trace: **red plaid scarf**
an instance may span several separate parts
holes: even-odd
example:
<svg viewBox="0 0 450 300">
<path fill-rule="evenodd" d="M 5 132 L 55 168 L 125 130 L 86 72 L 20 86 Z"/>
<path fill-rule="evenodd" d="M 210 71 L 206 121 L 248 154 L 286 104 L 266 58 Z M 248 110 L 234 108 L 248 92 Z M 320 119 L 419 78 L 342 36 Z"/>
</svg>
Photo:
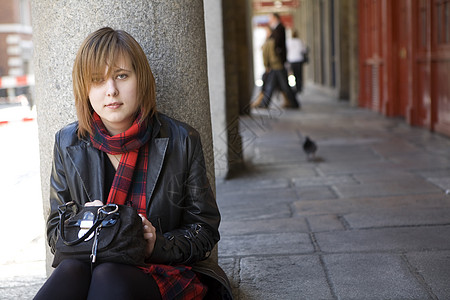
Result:
<svg viewBox="0 0 450 300">
<path fill-rule="evenodd" d="M 127 204 L 136 208 L 138 212 L 145 215 L 146 211 L 146 180 L 148 164 L 148 142 L 151 136 L 151 128 L 146 126 L 142 123 L 138 123 L 139 115 L 128 130 L 120 134 L 111 137 L 98 114 L 93 112 L 93 134 L 91 137 L 91 141 L 94 147 L 109 154 L 114 155 L 122 154 L 112 185 L 108 198 L 106 203 L 115 203 L 121 205 Z"/>
</svg>

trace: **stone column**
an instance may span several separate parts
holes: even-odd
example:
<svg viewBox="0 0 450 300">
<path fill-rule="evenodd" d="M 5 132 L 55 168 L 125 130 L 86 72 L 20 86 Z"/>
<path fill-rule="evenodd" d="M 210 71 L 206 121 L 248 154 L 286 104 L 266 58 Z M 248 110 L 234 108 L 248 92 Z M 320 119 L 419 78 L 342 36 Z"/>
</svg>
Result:
<svg viewBox="0 0 450 300">
<path fill-rule="evenodd" d="M 212 138 L 207 73 L 206 51 L 203 6 L 203 0 L 135 0 L 131 1 L 107 0 L 87 0 L 83 1 L 73 0 L 62 1 L 54 0 L 35 0 L 32 4 L 33 26 L 33 36 L 35 59 L 36 93 L 41 161 L 41 174 L 45 219 L 48 212 L 49 178 L 51 166 L 54 135 L 57 130 L 76 118 L 72 90 L 71 72 L 76 53 L 83 39 L 90 33 L 101 27 L 109 26 L 115 29 L 122 29 L 133 35 L 143 48 L 147 56 L 156 79 L 158 110 L 190 124 L 201 133 L 210 182 L 215 188 Z"/>
<path fill-rule="evenodd" d="M 252 60 L 249 56 L 251 49 L 246 39 L 248 35 L 247 30 L 247 2 L 240 0 L 222 0 L 223 22 L 224 56 L 225 67 L 226 103 L 226 130 L 223 134 L 227 136 L 228 142 L 227 154 L 228 162 L 228 179 L 240 172 L 244 166 L 242 138 L 240 134 L 239 125 L 239 120 L 240 114 L 248 113 L 249 109 L 250 95 L 250 82 L 253 87 L 253 77 L 250 71 L 249 65 Z"/>
<path fill-rule="evenodd" d="M 204 0 L 205 20 L 205 24 L 207 48 L 208 74 L 212 121 L 216 178 L 223 179 L 227 177 L 229 172 L 228 141 L 227 111 L 227 104 L 225 78 L 224 43 L 222 11 L 222 0 Z"/>
<path fill-rule="evenodd" d="M 351 30 L 349 21 L 351 17 L 349 13 L 349 0 L 342 0 L 335 4 L 335 12 L 337 27 L 335 31 L 336 51 L 337 49 L 335 64 L 336 62 L 336 87 L 338 95 L 338 99 L 342 99 L 349 100 L 350 73 L 350 61 L 352 54 L 349 48 L 350 40 L 350 32 Z"/>
<path fill-rule="evenodd" d="M 359 61 L 358 26 L 358 0 L 346 0 L 350 2 L 349 5 L 348 16 L 349 14 L 349 54 L 350 58 L 349 65 L 350 73 L 349 96 L 350 104 L 354 106 L 358 106 L 359 82 Z"/>
<path fill-rule="evenodd" d="M 357 4 L 357 0 L 342 0 L 337 3 L 336 7 L 338 10 L 338 17 L 340 21 L 339 30 L 339 37 L 335 37 L 339 40 L 339 45 L 340 53 L 338 63 L 339 61 L 339 71 L 337 79 L 340 99 L 349 99 L 351 105 L 357 105 L 358 84 L 358 49 Z"/>
</svg>

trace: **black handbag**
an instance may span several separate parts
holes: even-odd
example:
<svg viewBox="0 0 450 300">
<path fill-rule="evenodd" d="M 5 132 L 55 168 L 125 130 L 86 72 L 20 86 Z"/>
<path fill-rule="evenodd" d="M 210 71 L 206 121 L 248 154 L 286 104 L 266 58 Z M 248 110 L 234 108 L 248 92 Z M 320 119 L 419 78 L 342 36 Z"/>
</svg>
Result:
<svg viewBox="0 0 450 300">
<path fill-rule="evenodd" d="M 60 219 L 58 230 L 58 235 L 55 247 L 55 254 L 52 266 L 57 267 L 62 260 L 70 258 L 92 263 L 112 262 L 140 266 L 145 266 L 145 252 L 146 242 L 143 237 L 142 221 L 137 212 L 133 207 L 114 204 L 110 204 L 99 206 L 82 207 L 78 212 L 77 210 L 78 206 L 72 201 L 58 207 Z"/>
</svg>

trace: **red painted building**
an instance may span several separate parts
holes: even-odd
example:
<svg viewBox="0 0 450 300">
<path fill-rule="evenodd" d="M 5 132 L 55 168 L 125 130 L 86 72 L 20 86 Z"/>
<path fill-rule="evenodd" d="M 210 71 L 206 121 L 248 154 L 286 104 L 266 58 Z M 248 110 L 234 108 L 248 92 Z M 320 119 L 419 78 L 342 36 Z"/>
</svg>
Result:
<svg viewBox="0 0 450 300">
<path fill-rule="evenodd" d="M 450 136 L 450 0 L 359 0 L 359 68 L 360 80 L 359 105 L 378 111 L 387 116 L 396 116 L 403 117 L 412 125 L 422 126 Z"/>
<path fill-rule="evenodd" d="M 32 61 L 32 36 L 30 0 L 2 0 L 0 6 L 0 103 L 14 99 L 16 95 L 26 94 L 29 90 L 30 83 L 33 72 Z"/>
</svg>

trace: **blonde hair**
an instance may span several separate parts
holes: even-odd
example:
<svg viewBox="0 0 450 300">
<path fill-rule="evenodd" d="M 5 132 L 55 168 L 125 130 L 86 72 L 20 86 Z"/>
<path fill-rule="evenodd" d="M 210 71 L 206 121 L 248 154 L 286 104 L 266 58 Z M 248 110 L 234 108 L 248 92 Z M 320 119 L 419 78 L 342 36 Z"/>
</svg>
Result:
<svg viewBox="0 0 450 300">
<path fill-rule="evenodd" d="M 129 57 L 135 72 L 137 79 L 137 92 L 140 109 L 137 113 L 141 112 L 141 118 L 137 121 L 142 122 L 153 115 L 156 111 L 156 100 L 155 81 L 146 56 L 142 49 L 135 39 L 125 31 L 119 30 L 114 30 L 108 27 L 104 27 L 90 34 L 83 42 L 79 49 L 74 63 L 72 75 L 73 79 L 73 88 L 76 108 L 79 125 L 78 135 L 80 138 L 92 133 L 92 120 L 93 108 L 90 103 L 89 96 L 89 91 L 93 82 L 98 74 L 104 74 L 107 66 L 112 66 L 121 55 L 125 55 Z M 107 77 L 111 75 L 113 68 L 108 68 L 108 72 Z"/>
</svg>

